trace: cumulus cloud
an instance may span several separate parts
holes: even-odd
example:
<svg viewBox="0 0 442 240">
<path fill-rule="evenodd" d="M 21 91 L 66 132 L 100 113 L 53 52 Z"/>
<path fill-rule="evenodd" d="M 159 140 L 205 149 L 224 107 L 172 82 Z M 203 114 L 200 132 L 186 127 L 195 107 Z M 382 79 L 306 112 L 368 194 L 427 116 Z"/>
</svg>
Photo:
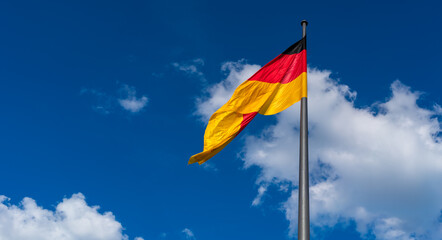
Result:
<svg viewBox="0 0 442 240">
<path fill-rule="evenodd" d="M 200 58 L 196 58 L 188 62 L 182 62 L 180 63 L 176 62 L 172 63 L 172 66 L 179 71 L 181 71 L 190 76 L 195 77 L 202 81 L 205 81 L 205 77 L 203 73 L 200 69 L 204 64 L 204 60 Z"/>
<path fill-rule="evenodd" d="M 12 205 L 8 203 L 9 199 L 4 196 L 0 196 L 0 239 L 29 240 L 129 240 L 128 236 L 122 233 L 123 229 L 122 224 L 115 220 L 115 216 L 110 212 L 99 213 L 99 206 L 90 206 L 86 203 L 85 197 L 80 193 L 72 195 L 70 198 L 65 198 L 52 210 L 45 209 L 37 205 L 36 201 L 27 197 L 23 199 L 19 205 Z M 140 236 L 134 240 L 143 240 Z"/>
<path fill-rule="evenodd" d="M 187 228 L 186 228 L 182 230 L 182 234 L 183 232 L 187 240 L 188 239 L 194 240 L 196 239 L 193 232 L 189 229 Z"/>
<path fill-rule="evenodd" d="M 357 94 L 347 86 L 329 77 L 331 72 L 309 68 L 309 132 L 310 174 L 311 186 L 310 190 L 311 218 L 312 224 L 317 227 L 329 227 L 343 221 L 354 220 L 362 237 L 374 234 L 379 239 L 442 239 L 441 231 L 442 185 L 442 142 L 440 136 L 441 124 L 436 115 L 441 113 L 437 103 L 433 109 L 427 109 L 416 104 L 421 94 L 395 80 L 391 86 L 391 95 L 387 100 L 376 102 L 372 107 L 360 108 L 354 105 Z M 297 224 L 297 210 L 298 160 L 292 156 L 298 156 L 299 136 L 299 103 L 290 108 L 276 116 L 277 123 L 266 128 L 260 133 L 246 137 L 241 157 L 245 167 L 257 166 L 262 170 L 256 182 L 261 186 L 254 205 L 262 202 L 263 189 L 270 184 L 283 186 L 292 185 L 291 195 L 282 205 L 289 223 L 290 235 L 296 234 Z M 208 95 L 197 102 L 197 114 L 206 120 L 220 106 L 227 101 L 234 89 L 251 74 L 250 68 L 259 69 L 258 65 L 249 65 L 242 62 L 229 63 L 235 68 L 227 68 L 228 78 L 207 89 Z"/>
<path fill-rule="evenodd" d="M 139 98 L 136 97 L 136 91 L 134 87 L 125 84 L 124 83 L 120 89 L 120 93 L 121 97 L 117 100 L 122 108 L 130 112 L 135 113 L 139 112 L 147 105 L 148 99 L 147 97 L 143 95 Z"/>
</svg>

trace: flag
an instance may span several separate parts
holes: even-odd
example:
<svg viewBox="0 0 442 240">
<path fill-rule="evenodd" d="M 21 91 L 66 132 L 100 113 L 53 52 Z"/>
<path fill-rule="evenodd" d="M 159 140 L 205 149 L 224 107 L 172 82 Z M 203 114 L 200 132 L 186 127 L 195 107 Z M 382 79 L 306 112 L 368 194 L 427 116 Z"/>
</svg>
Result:
<svg viewBox="0 0 442 240">
<path fill-rule="evenodd" d="M 251 77 L 240 85 L 235 91 L 229 101 L 225 104 L 212 115 L 207 125 L 204 137 L 204 148 L 203 152 L 193 155 L 188 162 L 190 164 L 198 162 L 200 165 L 218 153 L 242 131 L 258 113 L 264 115 L 272 115 L 280 112 L 307 96 L 307 84 L 306 39 L 305 37 L 291 46 L 259 70 Z"/>
</svg>

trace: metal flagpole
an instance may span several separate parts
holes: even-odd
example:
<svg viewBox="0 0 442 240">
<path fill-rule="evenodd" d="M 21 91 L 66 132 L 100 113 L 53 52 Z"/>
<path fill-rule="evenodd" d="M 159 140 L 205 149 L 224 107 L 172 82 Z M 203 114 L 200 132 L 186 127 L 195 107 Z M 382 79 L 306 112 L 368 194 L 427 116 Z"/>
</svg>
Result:
<svg viewBox="0 0 442 240">
<path fill-rule="evenodd" d="M 307 98 L 303 97 L 301 100 L 300 123 L 300 147 L 299 170 L 299 189 L 298 212 L 298 240 L 310 240 L 310 232 L 309 209 L 309 181 L 308 158 L 308 126 L 307 103 Z M 301 23 L 303 30 L 303 37 L 307 36 L 306 35 L 306 27 L 308 23 L 306 20 L 302 20 Z"/>
</svg>

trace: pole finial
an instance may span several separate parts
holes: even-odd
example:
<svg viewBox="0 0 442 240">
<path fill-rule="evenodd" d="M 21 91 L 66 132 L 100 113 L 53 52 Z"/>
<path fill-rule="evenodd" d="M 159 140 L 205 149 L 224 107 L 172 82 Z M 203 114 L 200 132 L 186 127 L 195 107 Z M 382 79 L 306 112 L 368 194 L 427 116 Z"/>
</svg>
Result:
<svg viewBox="0 0 442 240">
<path fill-rule="evenodd" d="M 306 27 L 308 25 L 308 21 L 306 20 L 302 20 L 301 23 L 302 27 L 303 26 L 305 22 Z"/>
</svg>

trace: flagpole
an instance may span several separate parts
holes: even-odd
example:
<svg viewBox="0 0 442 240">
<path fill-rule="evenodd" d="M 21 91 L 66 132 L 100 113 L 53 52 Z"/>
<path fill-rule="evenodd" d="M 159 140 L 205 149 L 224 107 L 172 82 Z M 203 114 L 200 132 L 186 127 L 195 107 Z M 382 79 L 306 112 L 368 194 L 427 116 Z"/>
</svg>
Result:
<svg viewBox="0 0 442 240">
<path fill-rule="evenodd" d="M 303 97 L 301 100 L 300 123 L 300 147 L 299 170 L 299 184 L 298 217 L 298 240 L 310 240 L 310 232 L 309 209 L 309 181 L 308 158 L 308 125 L 307 102 L 307 98 Z M 301 23 L 303 30 L 302 34 L 304 38 L 306 35 L 306 27 L 309 23 L 305 20 L 302 20 Z"/>
</svg>

